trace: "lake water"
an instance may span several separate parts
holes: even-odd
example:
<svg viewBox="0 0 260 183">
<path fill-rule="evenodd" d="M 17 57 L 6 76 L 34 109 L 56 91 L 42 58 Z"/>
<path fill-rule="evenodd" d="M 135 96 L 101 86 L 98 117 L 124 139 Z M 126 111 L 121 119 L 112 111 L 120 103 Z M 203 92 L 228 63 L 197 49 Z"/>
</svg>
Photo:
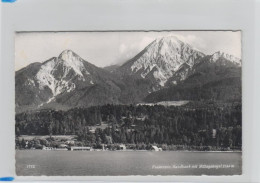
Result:
<svg viewBox="0 0 260 183">
<path fill-rule="evenodd" d="M 27 176 L 32 175 L 37 176 L 41 175 L 58 176 L 68 175 L 73 176 L 107 175 L 202 175 L 238 175 L 242 173 L 242 152 L 183 152 L 165 151 L 161 152 L 143 151 L 89 151 L 55 151 L 33 150 L 16 150 L 16 172 L 18 176 L 20 175 Z"/>
</svg>

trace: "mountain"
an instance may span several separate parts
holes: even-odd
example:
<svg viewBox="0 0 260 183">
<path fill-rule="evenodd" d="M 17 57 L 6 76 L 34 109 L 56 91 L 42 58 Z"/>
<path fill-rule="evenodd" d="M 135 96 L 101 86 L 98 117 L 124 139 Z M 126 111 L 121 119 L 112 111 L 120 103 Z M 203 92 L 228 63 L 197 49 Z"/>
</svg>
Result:
<svg viewBox="0 0 260 183">
<path fill-rule="evenodd" d="M 121 88 L 123 84 L 116 77 L 105 70 L 97 67 L 84 60 L 76 54 L 70 50 L 64 50 L 58 57 L 54 57 L 42 63 L 34 63 L 16 72 L 15 77 L 16 111 L 21 111 L 46 107 L 63 108 L 69 108 L 79 106 L 87 106 L 111 103 L 119 103 L 119 97 L 121 93 Z"/>
<path fill-rule="evenodd" d="M 167 86 L 171 86 L 173 84 L 175 85 L 188 78 L 189 76 L 194 75 L 205 72 L 208 73 L 212 73 L 217 72 L 219 77 L 225 77 L 227 76 L 222 74 L 231 74 L 232 72 L 233 71 L 227 72 L 226 71 L 227 69 L 238 68 L 240 68 L 242 64 L 241 59 L 235 57 L 226 53 L 219 51 L 211 55 L 207 55 L 197 60 L 197 63 L 192 66 L 191 66 L 186 63 L 182 64 L 179 68 L 167 82 Z M 211 75 L 206 77 L 205 76 L 201 76 L 201 80 L 205 79 L 212 80 L 216 79 L 215 76 Z"/>
<path fill-rule="evenodd" d="M 196 64 L 199 59 L 206 55 L 192 47 L 188 44 L 181 41 L 172 35 L 168 37 L 158 38 L 151 43 L 143 50 L 133 58 L 128 61 L 116 70 L 119 73 L 123 76 L 132 76 L 136 78 L 141 78 L 149 80 L 153 83 L 153 89 L 156 90 L 163 88 L 167 82 L 181 66 L 185 64 L 191 67 Z"/>
<path fill-rule="evenodd" d="M 210 62 L 214 62 L 219 63 L 224 65 L 228 64 L 232 64 L 236 66 L 240 66 L 241 68 L 242 63 L 241 59 L 238 58 L 232 55 L 219 51 L 217 52 L 212 55 L 211 54 Z"/>
<path fill-rule="evenodd" d="M 241 101 L 242 94 L 241 85 L 241 67 L 242 63 L 241 60 L 231 55 L 221 52 L 217 52 L 211 55 L 208 55 L 198 60 L 198 62 L 192 67 L 185 65 L 181 66 L 174 74 L 172 78 L 167 83 L 169 87 L 153 93 L 147 96 L 144 100 L 147 102 L 156 102 L 166 100 L 212 100 L 235 101 Z"/>
<path fill-rule="evenodd" d="M 15 99 L 16 113 L 26 111 L 50 108 L 64 110 L 77 107 L 85 107 L 108 104 L 136 104 L 142 102 L 156 102 L 174 100 L 241 100 L 241 67 L 242 63 L 240 59 L 223 52 L 217 52 L 211 55 L 206 55 L 187 44 L 179 40 L 173 36 L 168 37 L 159 38 L 150 43 L 147 47 L 134 57 L 126 62 L 121 66 L 111 66 L 103 68 L 99 68 L 83 59 L 71 50 L 65 50 L 58 57 L 53 57 L 42 63 L 33 63 L 15 73 Z"/>
</svg>

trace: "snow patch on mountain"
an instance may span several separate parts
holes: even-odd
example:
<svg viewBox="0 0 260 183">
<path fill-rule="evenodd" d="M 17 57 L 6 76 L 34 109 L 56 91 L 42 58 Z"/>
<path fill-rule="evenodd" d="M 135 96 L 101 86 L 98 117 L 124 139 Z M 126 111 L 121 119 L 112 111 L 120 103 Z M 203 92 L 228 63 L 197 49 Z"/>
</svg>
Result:
<svg viewBox="0 0 260 183">
<path fill-rule="evenodd" d="M 74 67 L 71 67 L 66 64 L 61 63 L 61 60 L 57 58 L 52 58 L 52 59 L 46 62 L 42 65 L 40 69 L 36 75 L 37 82 L 39 83 L 39 87 L 42 91 L 46 86 L 52 91 L 53 96 L 56 96 L 66 91 L 66 92 L 70 92 L 74 90 L 76 85 L 69 80 L 65 79 L 71 69 L 73 69 L 77 75 L 78 74 L 79 74 L 77 70 L 76 72 Z M 56 78 L 55 76 L 55 72 L 58 66 L 61 64 L 63 68 L 63 74 L 60 75 L 63 75 L 59 78 Z M 84 79 L 82 73 L 79 76 Z"/>
<path fill-rule="evenodd" d="M 159 81 L 159 85 L 164 86 L 168 79 L 165 75 L 166 75 L 161 69 L 157 69 L 157 70 L 153 72 L 153 74 L 154 78 L 155 78 Z"/>
<path fill-rule="evenodd" d="M 55 89 L 56 85 L 56 80 L 52 74 L 52 71 L 56 64 L 55 63 L 56 58 L 52 58 L 54 59 L 50 60 L 43 65 L 42 65 L 40 70 L 38 72 L 36 76 L 36 78 L 39 84 L 39 88 L 42 89 L 44 89 L 45 86 L 48 86 L 51 90 L 53 94 L 54 95 L 58 94 L 57 93 Z"/>
<path fill-rule="evenodd" d="M 27 83 L 25 84 L 35 86 L 35 84 L 34 80 L 33 80 L 29 78 L 27 79 Z"/>
</svg>

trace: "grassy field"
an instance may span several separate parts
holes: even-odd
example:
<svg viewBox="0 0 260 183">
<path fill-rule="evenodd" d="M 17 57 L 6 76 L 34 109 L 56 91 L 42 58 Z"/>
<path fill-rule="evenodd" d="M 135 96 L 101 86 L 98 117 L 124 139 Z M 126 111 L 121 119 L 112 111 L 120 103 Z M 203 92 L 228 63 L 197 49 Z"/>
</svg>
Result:
<svg viewBox="0 0 260 183">
<path fill-rule="evenodd" d="M 22 135 L 18 137 L 20 141 L 21 140 L 23 139 L 26 140 L 32 140 L 36 138 L 37 139 L 46 139 L 50 137 L 49 135 L 43 135 L 45 136 L 37 135 Z M 76 138 L 76 135 L 52 135 L 53 138 L 59 140 L 64 139 L 68 140 L 72 140 L 72 139 Z"/>
<path fill-rule="evenodd" d="M 181 101 L 163 101 L 155 103 L 140 103 L 137 105 L 147 105 L 152 106 L 156 105 L 171 106 L 179 106 L 184 105 L 190 102 L 188 101 L 185 100 Z"/>
</svg>

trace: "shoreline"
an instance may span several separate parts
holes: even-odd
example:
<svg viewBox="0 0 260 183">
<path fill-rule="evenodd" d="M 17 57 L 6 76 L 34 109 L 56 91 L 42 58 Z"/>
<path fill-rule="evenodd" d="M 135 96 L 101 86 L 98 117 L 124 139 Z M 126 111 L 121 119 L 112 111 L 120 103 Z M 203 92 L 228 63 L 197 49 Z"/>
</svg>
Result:
<svg viewBox="0 0 260 183">
<path fill-rule="evenodd" d="M 186 153 L 192 152 L 197 153 L 201 152 L 206 153 L 242 153 L 242 150 L 232 151 L 187 151 L 189 150 L 181 151 L 175 151 L 171 150 L 161 151 L 143 150 L 113 150 L 115 151 L 107 150 L 94 150 L 90 151 L 83 151 L 86 152 L 188 152 Z M 58 149 L 50 150 L 34 149 L 15 149 L 15 151 L 68 151 L 73 152 L 69 150 L 64 150 Z M 81 151 L 75 151 L 78 152 L 83 152 Z"/>
</svg>

